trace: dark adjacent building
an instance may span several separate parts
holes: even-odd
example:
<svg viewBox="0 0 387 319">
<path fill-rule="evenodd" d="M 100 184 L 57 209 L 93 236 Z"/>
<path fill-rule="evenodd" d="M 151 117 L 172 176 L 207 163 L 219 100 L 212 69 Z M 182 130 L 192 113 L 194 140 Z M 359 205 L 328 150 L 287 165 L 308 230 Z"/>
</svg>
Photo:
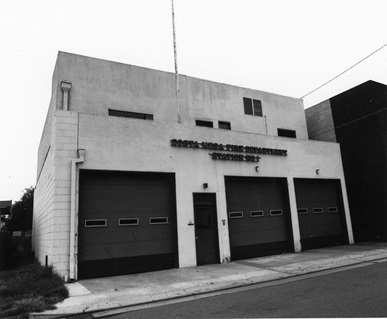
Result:
<svg viewBox="0 0 387 319">
<path fill-rule="evenodd" d="M 387 86 L 374 81 L 368 81 L 316 105 L 306 110 L 306 115 L 309 139 L 341 143 L 340 144 L 354 235 L 356 241 L 370 240 L 375 241 L 387 241 Z"/>
</svg>

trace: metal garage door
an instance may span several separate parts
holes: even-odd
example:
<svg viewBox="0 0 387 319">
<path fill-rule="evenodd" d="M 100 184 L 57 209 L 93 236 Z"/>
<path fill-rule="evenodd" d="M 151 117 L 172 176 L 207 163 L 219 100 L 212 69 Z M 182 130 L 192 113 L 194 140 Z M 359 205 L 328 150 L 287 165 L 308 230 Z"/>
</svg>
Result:
<svg viewBox="0 0 387 319">
<path fill-rule="evenodd" d="M 226 177 L 226 192 L 229 230 L 231 254 L 232 260 L 250 258 L 287 252 L 293 249 L 291 238 L 289 204 L 286 179 L 278 178 L 248 178 Z"/>
<path fill-rule="evenodd" d="M 177 267 L 176 220 L 174 174 L 122 172 L 86 170 L 80 170 L 79 212 L 78 269 L 78 278 L 87 278 L 141 272 Z"/>
<path fill-rule="evenodd" d="M 295 186 L 297 206 L 301 240 L 302 250 L 329 246 L 348 243 L 344 212 L 343 207 L 340 183 L 338 180 L 295 179 Z"/>
</svg>

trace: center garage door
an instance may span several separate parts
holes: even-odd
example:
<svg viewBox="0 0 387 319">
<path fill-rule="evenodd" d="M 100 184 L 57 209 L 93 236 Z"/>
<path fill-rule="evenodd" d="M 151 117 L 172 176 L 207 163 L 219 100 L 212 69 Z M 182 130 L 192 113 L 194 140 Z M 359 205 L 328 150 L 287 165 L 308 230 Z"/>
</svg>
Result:
<svg viewBox="0 0 387 319">
<path fill-rule="evenodd" d="M 80 170 L 79 211 L 79 219 L 78 228 L 79 232 L 78 247 L 78 279 L 143 272 L 178 267 L 176 219 L 174 174 Z"/>
<path fill-rule="evenodd" d="M 232 260 L 251 258 L 283 253 L 293 251 L 288 194 L 287 185 L 287 180 L 283 178 L 251 178 L 225 177 L 229 231 L 231 254 Z"/>
<path fill-rule="evenodd" d="M 325 247 L 330 246 L 344 244 L 348 243 L 347 231 L 343 206 L 341 187 L 339 180 L 307 179 L 294 179 L 296 196 L 302 250 Z"/>
</svg>

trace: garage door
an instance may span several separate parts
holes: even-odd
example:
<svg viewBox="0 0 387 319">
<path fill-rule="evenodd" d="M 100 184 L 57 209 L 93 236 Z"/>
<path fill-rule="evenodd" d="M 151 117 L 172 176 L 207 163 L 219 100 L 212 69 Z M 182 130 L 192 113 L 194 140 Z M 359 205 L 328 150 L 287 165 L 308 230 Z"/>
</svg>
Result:
<svg viewBox="0 0 387 319">
<path fill-rule="evenodd" d="M 302 250 L 329 246 L 348 243 L 346 227 L 341 193 L 340 180 L 295 179 L 295 186 L 297 207 L 300 231 Z"/>
<path fill-rule="evenodd" d="M 242 259 L 277 254 L 293 250 L 290 239 L 291 238 L 289 205 L 286 179 L 276 178 L 248 178 L 226 177 L 226 191 L 229 229 L 231 256 L 232 260 Z"/>
<path fill-rule="evenodd" d="M 120 172 L 85 170 L 80 170 L 79 212 L 78 269 L 78 278 L 88 278 L 142 272 L 177 267 L 176 217 L 174 174 Z"/>
</svg>

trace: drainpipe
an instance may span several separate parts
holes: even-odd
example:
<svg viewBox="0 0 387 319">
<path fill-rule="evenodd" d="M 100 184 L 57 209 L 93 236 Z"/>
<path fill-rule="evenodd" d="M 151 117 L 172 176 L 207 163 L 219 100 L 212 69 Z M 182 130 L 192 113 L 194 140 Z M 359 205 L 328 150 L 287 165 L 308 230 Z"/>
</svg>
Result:
<svg viewBox="0 0 387 319">
<path fill-rule="evenodd" d="M 69 276 L 69 281 L 76 281 L 75 274 L 75 238 L 76 234 L 75 231 L 76 227 L 75 223 L 76 205 L 76 199 L 77 177 L 77 164 L 84 162 L 85 156 L 85 149 L 78 149 L 78 159 L 71 159 L 71 200 L 70 223 L 70 241 Z"/>
</svg>

